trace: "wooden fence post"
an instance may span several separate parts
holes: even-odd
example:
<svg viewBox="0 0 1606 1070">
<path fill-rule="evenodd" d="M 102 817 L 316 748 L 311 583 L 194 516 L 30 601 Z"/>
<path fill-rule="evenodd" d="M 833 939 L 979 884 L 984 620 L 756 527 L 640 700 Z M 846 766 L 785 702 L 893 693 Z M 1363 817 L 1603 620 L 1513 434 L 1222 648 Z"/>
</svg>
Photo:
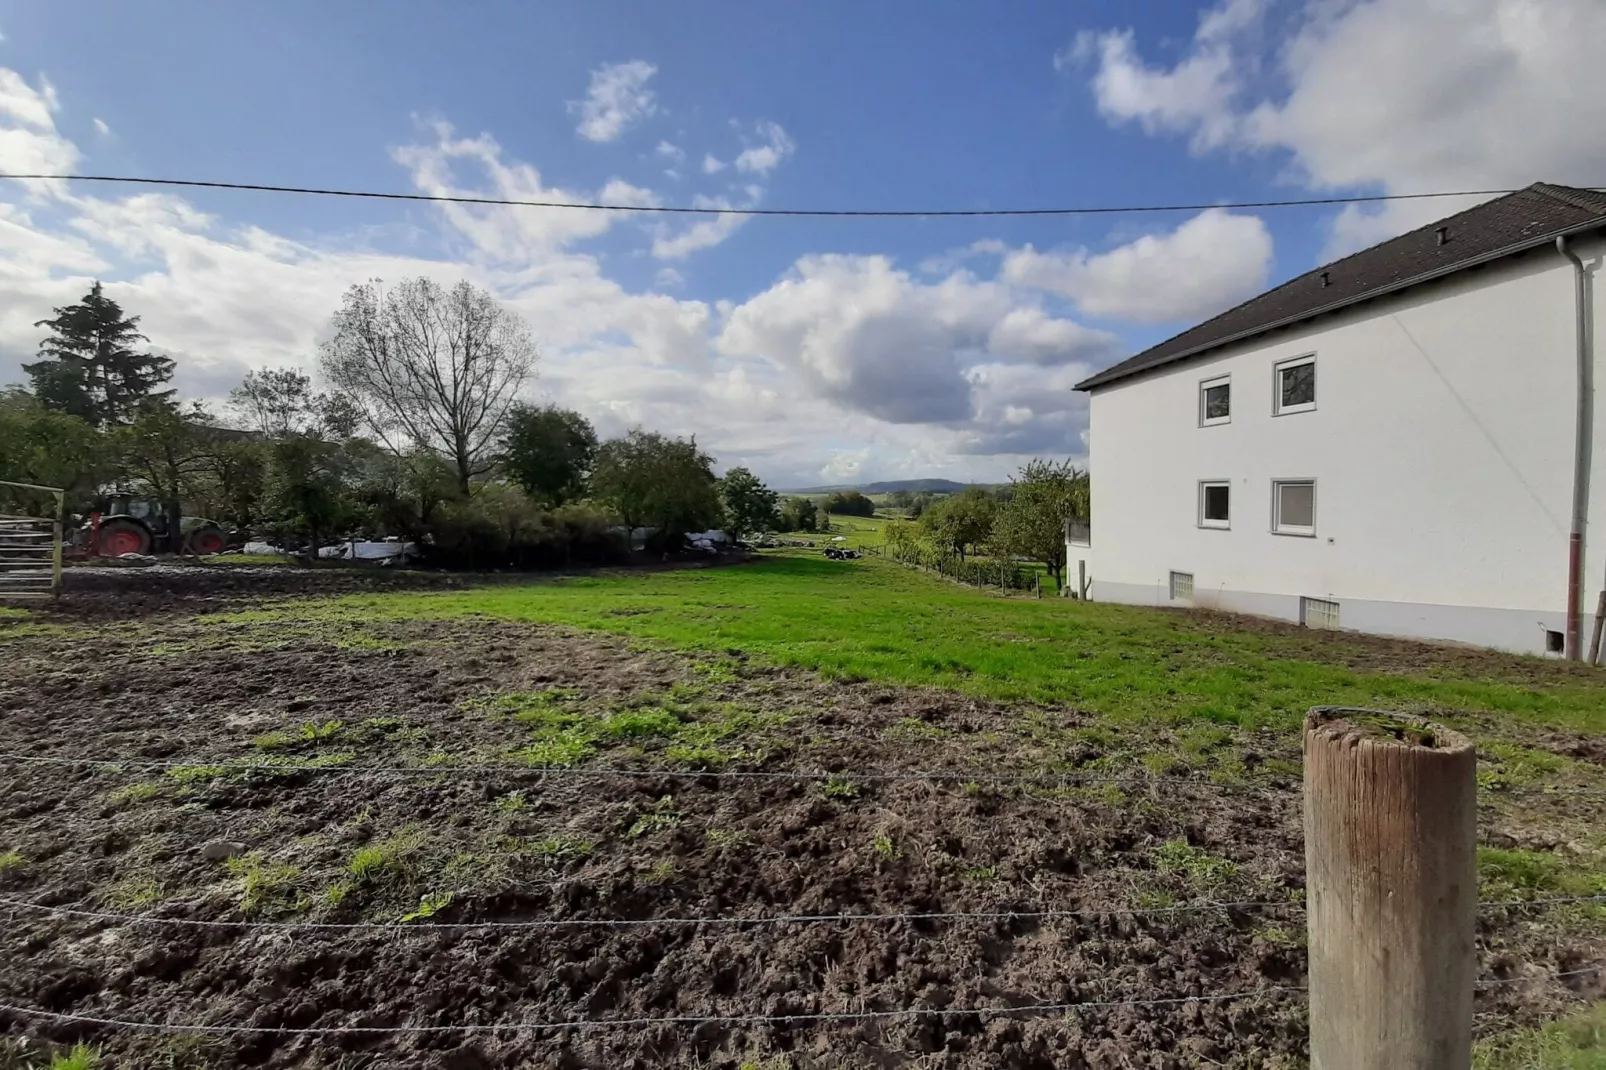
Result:
<svg viewBox="0 0 1606 1070">
<path fill-rule="evenodd" d="M 1466 1070 L 1470 1065 L 1475 958 L 1474 933 L 1477 894 L 1475 749 L 1466 737 L 1420 718 L 1368 710 L 1316 707 L 1306 715 L 1304 769 L 1311 1070 Z"/>
<path fill-rule="evenodd" d="M 1599 660 L 1602 643 L 1603 630 L 1606 626 L 1606 588 L 1600 592 L 1593 627 L 1593 631 L 1588 661 L 1592 665 L 1599 664 Z"/>
</svg>

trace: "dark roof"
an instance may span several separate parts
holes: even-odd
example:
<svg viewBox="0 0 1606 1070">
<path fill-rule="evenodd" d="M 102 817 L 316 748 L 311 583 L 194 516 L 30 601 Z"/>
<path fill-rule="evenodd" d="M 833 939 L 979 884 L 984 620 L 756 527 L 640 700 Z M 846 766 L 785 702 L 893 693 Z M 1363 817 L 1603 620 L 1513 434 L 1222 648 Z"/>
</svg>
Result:
<svg viewBox="0 0 1606 1070">
<path fill-rule="evenodd" d="M 1606 194 L 1591 190 L 1537 183 L 1361 251 L 1297 277 L 1078 383 L 1076 389 L 1088 390 L 1213 350 L 1226 344 L 1306 320 L 1314 316 L 1549 243 L 1559 236 L 1606 225 Z"/>
</svg>

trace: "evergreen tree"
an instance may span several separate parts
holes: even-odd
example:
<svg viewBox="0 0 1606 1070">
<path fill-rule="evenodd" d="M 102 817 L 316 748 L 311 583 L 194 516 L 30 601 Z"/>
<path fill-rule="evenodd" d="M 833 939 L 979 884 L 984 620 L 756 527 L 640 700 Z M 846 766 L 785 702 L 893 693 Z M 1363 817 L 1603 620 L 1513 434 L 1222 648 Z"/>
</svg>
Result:
<svg viewBox="0 0 1606 1070">
<path fill-rule="evenodd" d="M 173 377 L 173 360 L 153 354 L 136 352 L 134 343 L 147 340 L 137 329 L 139 317 L 126 317 L 118 303 L 104 296 L 98 280 L 80 303 L 54 309 L 56 318 L 38 321 L 34 326 L 48 328 L 51 333 L 40 345 L 38 362 L 22 366 L 33 382 L 34 393 L 45 407 L 77 416 L 103 429 L 130 423 L 144 401 L 166 402 L 174 391 L 156 389 Z"/>
</svg>

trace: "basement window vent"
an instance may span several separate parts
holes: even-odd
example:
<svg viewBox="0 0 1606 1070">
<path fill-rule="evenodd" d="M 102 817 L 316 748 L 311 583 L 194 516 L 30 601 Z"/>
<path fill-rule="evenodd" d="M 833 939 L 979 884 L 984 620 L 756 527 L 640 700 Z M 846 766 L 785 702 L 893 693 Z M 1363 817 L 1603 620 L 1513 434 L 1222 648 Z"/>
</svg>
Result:
<svg viewBox="0 0 1606 1070">
<path fill-rule="evenodd" d="M 1169 575 L 1170 596 L 1171 600 L 1192 600 L 1194 592 L 1194 576 L 1190 573 L 1172 571 Z"/>
<path fill-rule="evenodd" d="M 1315 629 L 1336 630 L 1340 628 L 1340 604 L 1335 601 L 1306 597 L 1301 597 L 1300 616 L 1302 625 Z"/>
</svg>

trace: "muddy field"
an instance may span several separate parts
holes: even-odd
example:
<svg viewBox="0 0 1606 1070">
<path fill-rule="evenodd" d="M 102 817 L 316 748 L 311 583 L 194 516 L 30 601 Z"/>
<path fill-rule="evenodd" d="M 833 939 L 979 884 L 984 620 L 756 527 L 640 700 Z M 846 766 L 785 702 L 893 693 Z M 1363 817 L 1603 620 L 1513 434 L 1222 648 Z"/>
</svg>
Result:
<svg viewBox="0 0 1606 1070">
<path fill-rule="evenodd" d="M 486 620 L 378 623 L 320 616 L 300 626 L 226 615 L 278 592 L 452 581 L 329 573 L 175 576 L 154 589 L 125 578 L 87 580 L 67 612 L 0 630 L 0 964 L 0 1003 L 60 1015 L 257 1030 L 178 1036 L 0 1010 L 0 1066 L 32 1066 L 79 1038 L 104 1046 L 104 1065 L 152 1067 L 818 1067 L 1047 1068 L 1301 1065 L 1306 1021 L 1304 975 L 1297 741 L 1270 734 L 1112 730 L 1073 710 L 992 705 L 942 692 L 831 682 L 751 664 L 741 650 L 704 658 L 635 649 L 617 639 Z M 1544 975 L 1602 961 L 1606 940 L 1599 907 L 1486 908 L 1479 925 L 1483 976 L 1521 980 L 1479 993 L 1480 1030 L 1543 1020 L 1578 998 L 1604 996 L 1599 973 L 1554 983 Z M 1598 799 L 1494 797 L 1482 813 L 1485 843 L 1555 849 L 1592 834 Z M 799 920 L 797 916 L 1043 913 L 1077 916 Z M 1589 758 L 1594 741 L 1546 733 L 1532 744 Z M 116 768 L 17 761 L 18 755 L 122 762 Z M 1050 770 L 1091 779 L 1007 781 Z M 117 919 L 46 913 L 24 904 L 70 908 Z M 1030 1007 L 1110 1003 L 1065 1014 Z"/>
</svg>

